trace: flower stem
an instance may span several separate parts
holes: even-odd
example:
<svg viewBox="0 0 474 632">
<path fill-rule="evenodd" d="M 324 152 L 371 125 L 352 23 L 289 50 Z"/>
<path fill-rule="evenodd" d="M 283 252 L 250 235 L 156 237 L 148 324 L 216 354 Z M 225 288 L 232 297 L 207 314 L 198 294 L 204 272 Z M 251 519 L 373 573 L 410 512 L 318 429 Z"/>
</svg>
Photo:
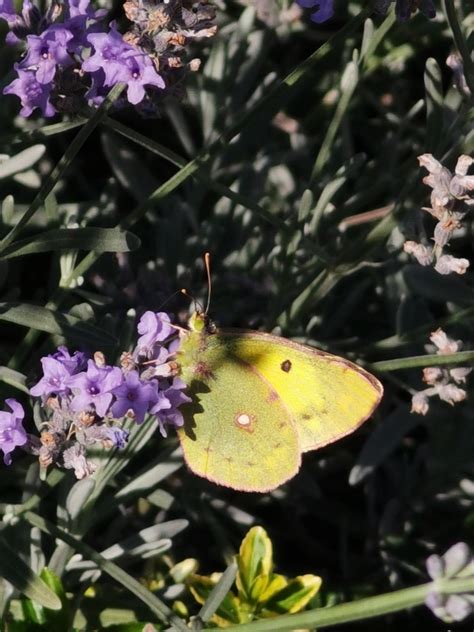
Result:
<svg viewBox="0 0 474 632">
<path fill-rule="evenodd" d="M 320 608 L 293 615 L 291 614 L 269 619 L 261 620 L 238 626 L 232 626 L 228 629 L 238 628 L 242 632 L 266 632 L 289 631 L 301 628 L 313 628 L 322 629 L 340 624 L 363 620 L 408 609 L 422 604 L 429 593 L 434 590 L 438 593 L 447 594 L 457 594 L 474 591 L 474 577 L 448 580 L 444 579 L 397 591 L 363 599 L 326 608 Z M 202 631 L 208 632 L 208 627 Z"/>
</svg>

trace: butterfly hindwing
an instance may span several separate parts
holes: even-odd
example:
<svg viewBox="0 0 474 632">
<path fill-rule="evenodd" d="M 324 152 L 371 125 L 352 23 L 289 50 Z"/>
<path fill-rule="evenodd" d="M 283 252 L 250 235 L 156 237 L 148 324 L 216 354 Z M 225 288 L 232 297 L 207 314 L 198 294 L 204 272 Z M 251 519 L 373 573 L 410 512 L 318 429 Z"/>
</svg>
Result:
<svg viewBox="0 0 474 632">
<path fill-rule="evenodd" d="M 217 334 L 208 336 L 205 347 L 201 351 L 188 391 L 193 401 L 182 408 L 186 425 L 178 432 L 186 461 L 193 472 L 216 483 L 239 490 L 264 492 L 273 489 L 294 476 L 299 469 L 301 458 L 299 440 L 291 414 L 286 405 L 265 377 L 252 365 L 231 353 L 226 339 Z"/>
<path fill-rule="evenodd" d="M 281 338 L 264 333 L 227 330 L 223 330 L 218 335 L 226 340 L 230 352 L 256 369 L 272 386 L 289 409 L 295 422 L 300 441 L 300 447 L 303 452 L 316 449 L 334 441 L 354 431 L 371 415 L 381 399 L 383 391 L 380 381 L 360 367 L 342 358 Z"/>
</svg>

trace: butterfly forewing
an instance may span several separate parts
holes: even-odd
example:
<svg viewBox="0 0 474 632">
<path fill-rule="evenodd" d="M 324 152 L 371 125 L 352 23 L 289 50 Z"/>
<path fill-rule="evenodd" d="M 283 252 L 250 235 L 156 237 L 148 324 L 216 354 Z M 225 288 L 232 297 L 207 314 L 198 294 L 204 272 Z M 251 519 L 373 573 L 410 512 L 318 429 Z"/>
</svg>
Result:
<svg viewBox="0 0 474 632">
<path fill-rule="evenodd" d="M 224 339 L 231 353 L 255 368 L 273 387 L 290 411 L 295 421 L 302 451 L 314 450 L 349 434 L 362 424 L 373 412 L 382 397 L 383 389 L 379 381 L 364 369 L 342 358 L 285 339 L 259 332 L 237 332 L 224 330 L 218 334 Z"/>
<path fill-rule="evenodd" d="M 189 385 L 188 392 L 194 401 L 182 407 L 186 425 L 178 432 L 186 461 L 193 472 L 216 483 L 240 490 L 261 492 L 274 489 L 295 475 L 299 468 L 301 457 L 298 437 L 290 411 L 266 378 L 251 364 L 229 352 L 226 340 L 217 335 L 211 335 L 201 355 L 195 376 Z"/>
</svg>

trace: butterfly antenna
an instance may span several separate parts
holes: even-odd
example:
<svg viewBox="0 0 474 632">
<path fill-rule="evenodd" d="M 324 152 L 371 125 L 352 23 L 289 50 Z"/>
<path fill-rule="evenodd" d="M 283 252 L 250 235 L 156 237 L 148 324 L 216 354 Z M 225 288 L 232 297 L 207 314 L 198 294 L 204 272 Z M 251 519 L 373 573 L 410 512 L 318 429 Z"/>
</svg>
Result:
<svg viewBox="0 0 474 632">
<path fill-rule="evenodd" d="M 204 256 L 204 261 L 206 270 L 208 286 L 208 292 L 207 299 L 206 308 L 204 313 L 207 315 L 210 305 L 212 290 L 211 274 L 210 267 L 210 253 L 206 252 Z"/>
<path fill-rule="evenodd" d="M 185 287 L 178 291 L 182 294 L 192 302 L 194 303 L 197 308 L 198 308 L 199 312 L 204 313 L 203 311 L 203 307 L 199 300 L 189 293 L 189 292 Z"/>
<path fill-rule="evenodd" d="M 160 310 L 175 297 L 175 296 L 179 294 L 180 292 L 181 291 L 177 290 L 165 299 L 157 308 L 159 310 Z"/>
</svg>

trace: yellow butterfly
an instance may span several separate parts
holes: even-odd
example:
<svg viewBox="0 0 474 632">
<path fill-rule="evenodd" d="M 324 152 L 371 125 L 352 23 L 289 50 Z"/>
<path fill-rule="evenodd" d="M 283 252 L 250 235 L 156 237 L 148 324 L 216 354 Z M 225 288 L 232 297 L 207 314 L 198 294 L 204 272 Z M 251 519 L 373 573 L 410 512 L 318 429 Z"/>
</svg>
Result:
<svg viewBox="0 0 474 632">
<path fill-rule="evenodd" d="M 383 388 L 380 382 L 366 370 L 343 358 L 266 333 L 234 329 L 217 330 L 205 313 L 195 312 L 190 320 L 189 330 L 183 331 L 178 360 L 192 403 L 182 406 L 185 423 L 178 433 L 186 462 L 194 473 L 220 485 L 247 492 L 264 492 L 272 490 L 293 477 L 300 469 L 302 453 L 318 449 L 351 433 L 370 417 L 382 398 Z"/>
</svg>

